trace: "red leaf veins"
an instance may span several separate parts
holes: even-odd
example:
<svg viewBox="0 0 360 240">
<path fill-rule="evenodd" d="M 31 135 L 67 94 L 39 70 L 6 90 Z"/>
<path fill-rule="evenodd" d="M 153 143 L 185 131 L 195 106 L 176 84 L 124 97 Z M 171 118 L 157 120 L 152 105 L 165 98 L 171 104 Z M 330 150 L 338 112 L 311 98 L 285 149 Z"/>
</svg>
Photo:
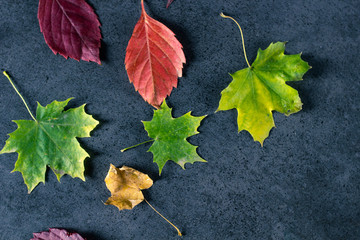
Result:
<svg viewBox="0 0 360 240">
<path fill-rule="evenodd" d="M 44 36 L 45 41 L 52 51 L 56 54 L 58 53 L 66 58 L 70 57 L 76 60 L 92 61 L 101 64 L 99 54 L 99 50 L 101 43 L 100 23 L 91 6 L 84 1 L 86 0 L 39 0 L 38 15 L 40 29 Z"/>
<path fill-rule="evenodd" d="M 177 86 L 178 77 L 182 77 L 182 72 L 183 64 L 186 60 L 180 42 L 175 38 L 175 34 L 163 24 L 150 17 L 145 11 L 143 0 L 141 1 L 142 11 L 140 18 L 135 27 L 133 33 L 126 50 L 125 65 L 130 82 L 134 84 L 135 90 L 139 92 L 143 99 L 153 106 L 159 108 L 164 99 L 170 94 L 173 88 Z"/>
<path fill-rule="evenodd" d="M 68 233 L 66 230 L 62 229 L 51 228 L 50 227 L 49 232 L 33 233 L 33 237 L 35 237 L 29 240 L 86 240 L 77 233 Z"/>
</svg>

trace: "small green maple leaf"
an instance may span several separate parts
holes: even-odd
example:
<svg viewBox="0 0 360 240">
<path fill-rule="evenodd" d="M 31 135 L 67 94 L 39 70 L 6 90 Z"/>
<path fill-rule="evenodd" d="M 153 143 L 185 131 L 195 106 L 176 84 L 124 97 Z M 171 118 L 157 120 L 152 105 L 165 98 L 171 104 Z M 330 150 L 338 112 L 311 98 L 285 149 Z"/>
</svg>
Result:
<svg viewBox="0 0 360 240">
<path fill-rule="evenodd" d="M 245 47 L 244 54 L 249 67 L 238 71 L 231 75 L 234 80 L 221 93 L 221 97 L 217 111 L 234 109 L 237 109 L 238 115 L 237 121 L 238 125 L 238 131 L 246 130 L 251 134 L 255 141 L 259 141 L 262 146 L 264 140 L 268 137 L 270 130 L 275 126 L 272 114 L 272 111 L 277 111 L 286 115 L 298 112 L 303 107 L 298 92 L 294 89 L 285 83 L 289 81 L 301 81 L 303 76 L 310 68 L 309 64 L 301 59 L 301 54 L 289 55 L 284 55 L 285 46 L 285 42 L 279 42 L 275 43 L 271 43 L 267 49 L 263 50 L 259 49 L 257 56 L 251 67 L 246 58 Z M 230 18 L 236 22 L 233 18 L 223 15 L 223 17 Z"/>
<path fill-rule="evenodd" d="M 13 84 L 9 76 L 4 71 L 4 74 L 9 80 L 12 85 L 23 101 L 31 116 L 35 120 L 14 120 L 18 127 L 15 131 L 9 134 L 9 138 L 0 153 L 0 154 L 7 153 L 18 152 L 18 157 L 13 172 L 17 171 L 21 172 L 29 193 L 41 182 L 45 183 L 45 173 L 48 165 L 52 169 L 59 181 L 64 174 L 68 174 L 74 178 L 77 177 L 85 181 L 84 174 L 84 161 L 86 157 L 89 157 L 88 153 L 82 148 L 76 138 L 90 137 L 90 132 L 100 123 L 90 115 L 85 113 L 85 104 L 79 107 L 70 109 L 64 112 L 64 109 L 72 98 L 62 101 L 54 101 L 43 108 L 38 102 L 36 114 L 36 118 L 32 115 L 25 101 Z"/>
<path fill-rule="evenodd" d="M 190 112 L 178 118 L 173 118 L 171 114 L 171 110 L 164 101 L 160 109 L 154 111 L 153 119 L 150 121 L 143 121 L 144 127 L 148 134 L 148 136 L 154 140 L 154 142 L 148 151 L 153 153 L 154 161 L 158 165 L 160 174 L 165 164 L 169 159 L 180 165 L 184 169 L 184 163 L 207 162 L 199 156 L 196 151 L 197 146 L 190 144 L 186 139 L 191 136 L 198 134 L 197 128 L 200 126 L 200 122 L 206 117 L 204 116 L 196 117 L 192 116 Z"/>
</svg>

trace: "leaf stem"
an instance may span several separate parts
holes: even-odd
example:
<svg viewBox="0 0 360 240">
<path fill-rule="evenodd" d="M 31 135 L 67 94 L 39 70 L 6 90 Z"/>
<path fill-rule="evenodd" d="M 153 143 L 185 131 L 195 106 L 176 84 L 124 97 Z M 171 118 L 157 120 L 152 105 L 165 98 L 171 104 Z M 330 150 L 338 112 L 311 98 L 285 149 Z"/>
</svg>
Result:
<svg viewBox="0 0 360 240">
<path fill-rule="evenodd" d="M 133 146 L 122 149 L 121 152 L 123 152 L 132 148 L 134 148 L 141 145 L 149 142 L 153 142 L 155 140 L 153 139 L 146 141 L 135 145 Z"/>
<path fill-rule="evenodd" d="M 241 28 L 238 22 L 233 18 L 229 16 L 224 15 L 221 11 L 220 15 L 221 17 L 230 19 L 234 21 L 237 25 L 240 31 L 241 35 L 243 48 L 244 54 L 245 59 L 249 68 L 251 68 L 251 67 L 247 58 L 245 47 L 243 33 Z"/>
<path fill-rule="evenodd" d="M 18 90 L 17 89 L 12 81 L 10 77 L 6 71 L 3 71 L 3 73 L 7 78 L 16 92 L 20 97 L 24 104 L 27 110 L 35 122 L 37 122 L 36 118 L 34 117 L 29 108 L 25 100 Z"/>
<path fill-rule="evenodd" d="M 141 0 L 141 3 L 142 11 L 145 11 L 144 6 L 144 2 L 145 1 Z"/>
<path fill-rule="evenodd" d="M 159 215 L 165 220 L 172 226 L 177 230 L 178 236 L 182 236 L 182 234 L 178 228 L 172 223 L 167 219 L 152 206 L 144 197 L 145 202 Z"/>
</svg>

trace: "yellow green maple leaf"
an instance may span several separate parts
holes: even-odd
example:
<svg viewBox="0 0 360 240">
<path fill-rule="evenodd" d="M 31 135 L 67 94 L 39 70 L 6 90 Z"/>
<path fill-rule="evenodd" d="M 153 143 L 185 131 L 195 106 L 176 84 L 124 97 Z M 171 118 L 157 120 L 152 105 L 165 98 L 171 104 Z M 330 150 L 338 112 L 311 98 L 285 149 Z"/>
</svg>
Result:
<svg viewBox="0 0 360 240">
<path fill-rule="evenodd" d="M 264 140 L 268 137 L 270 130 L 275 126 L 273 118 L 272 111 L 276 111 L 288 115 L 300 111 L 302 107 L 302 103 L 298 93 L 295 89 L 286 84 L 286 82 L 302 80 L 303 75 L 310 69 L 309 64 L 301 59 L 301 54 L 289 55 L 284 55 L 285 47 L 285 42 L 279 42 L 275 43 L 271 43 L 267 49 L 263 50 L 259 49 L 256 59 L 251 65 L 248 62 L 249 67 L 238 71 L 232 74 L 233 80 L 221 93 L 221 97 L 217 111 L 237 109 L 238 115 L 237 119 L 238 127 L 238 131 L 246 130 L 251 134 L 255 141 L 259 141 L 262 146 Z M 235 20 L 222 14 L 223 17 L 230 18 L 236 22 Z M 247 62 L 246 54 L 244 49 L 245 58 Z"/>
</svg>

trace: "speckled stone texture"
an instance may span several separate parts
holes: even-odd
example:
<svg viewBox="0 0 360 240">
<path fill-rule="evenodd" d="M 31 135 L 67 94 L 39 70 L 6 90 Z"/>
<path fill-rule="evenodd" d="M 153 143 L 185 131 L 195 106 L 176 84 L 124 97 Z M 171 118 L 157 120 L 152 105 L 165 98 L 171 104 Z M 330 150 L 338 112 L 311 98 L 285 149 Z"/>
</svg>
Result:
<svg viewBox="0 0 360 240">
<path fill-rule="evenodd" d="M 101 65 L 55 56 L 47 46 L 39 29 L 37 18 L 37 1 L 0 0 L 0 69 L 8 71 L 34 112 L 38 100 L 42 105 L 75 96 L 69 107 L 75 107 L 87 102 L 86 111 L 101 122 L 90 138 L 80 139 L 81 144 L 92 156 L 86 160 L 86 182 L 66 176 L 58 183 L 54 174 L 48 170 L 46 185 L 41 184 L 29 195 L 20 173 L 11 173 L 18 154 L 5 154 L 0 156 L 1 195 L 0 240 L 26 240 L 31 238 L 33 233 L 56 227 L 78 232 L 89 240 L 158 239 L 178 239 L 176 232 L 144 202 L 130 211 L 119 212 L 116 207 L 102 204 L 111 195 L 105 186 L 104 179 L 111 163 L 117 166 L 127 165 L 149 174 L 155 181 L 153 187 L 143 192 L 148 201 L 182 230 L 185 239 L 286 239 L 290 240 L 311 239 L 360 239 L 360 141 L 359 137 L 360 69 L 359 51 L 360 33 L 360 4 L 359 0 L 283 1 L 256 0 L 250 1 L 228 0 L 177 0 L 166 10 L 166 0 L 145 0 L 148 14 L 173 30 L 184 47 L 187 63 L 178 86 L 167 100 L 176 118 L 191 110 L 195 116 L 207 115 L 199 129 L 201 133 L 188 140 L 199 147 L 198 152 L 208 163 L 187 164 L 185 171 L 173 162 L 166 164 L 160 177 L 147 144 L 121 154 L 120 149 L 149 139 L 140 120 L 152 120 L 153 108 L 144 101 L 129 82 L 124 65 L 125 50 L 140 13 L 140 0 L 115 1 L 89 0 L 102 24 Z M 266 48 L 271 42 L 287 41 L 286 54 L 303 53 L 303 58 L 313 67 L 304 77 L 304 81 L 290 84 L 298 90 L 304 104 L 302 111 L 287 117 L 274 112 L 276 126 L 262 147 L 246 132 L 237 133 L 236 110 L 214 113 L 218 106 L 221 91 L 232 81 L 229 74 L 247 66 L 242 53 L 240 35 L 234 23 L 219 16 L 221 11 L 236 18 L 243 27 L 249 61 L 254 61 L 258 48 Z M 31 119 L 21 101 L 4 76 L 0 76 L 0 143 L 4 145 L 8 134 L 17 128 L 11 120 Z"/>
</svg>

